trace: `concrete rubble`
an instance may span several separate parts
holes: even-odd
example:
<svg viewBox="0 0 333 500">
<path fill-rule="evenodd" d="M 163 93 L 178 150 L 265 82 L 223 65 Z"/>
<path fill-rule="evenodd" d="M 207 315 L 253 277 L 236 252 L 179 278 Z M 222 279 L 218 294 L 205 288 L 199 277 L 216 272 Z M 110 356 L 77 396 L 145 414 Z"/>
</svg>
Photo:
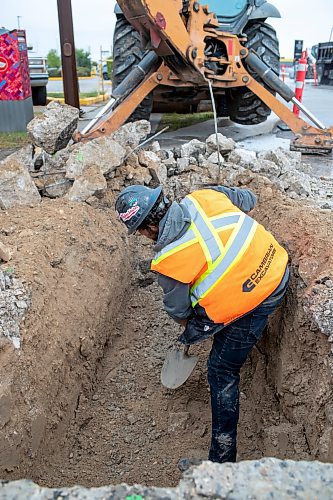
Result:
<svg viewBox="0 0 333 500">
<path fill-rule="evenodd" d="M 101 197 L 105 194 L 107 187 L 107 182 L 100 169 L 97 165 L 89 165 L 84 171 L 81 176 L 76 178 L 73 185 L 69 191 L 66 196 L 69 200 L 74 201 L 83 202 L 92 196 Z"/>
<path fill-rule="evenodd" d="M 20 348 L 21 344 L 21 324 L 30 305 L 31 301 L 30 295 L 21 281 L 15 277 L 15 270 L 9 267 L 3 268 L 0 268 L 0 347 L 4 337 L 10 340 L 16 349 Z"/>
<path fill-rule="evenodd" d="M 73 107 L 64 104 L 62 105 L 56 102 L 52 102 L 46 107 L 42 116 L 37 116 L 28 124 L 27 129 L 33 143 L 34 144 L 42 148 L 48 153 L 52 154 L 66 147 L 71 139 L 73 134 L 77 127 L 79 116 L 79 110 Z"/>
<path fill-rule="evenodd" d="M 163 488 L 147 487 L 139 485 L 129 486 L 124 484 L 94 488 L 86 488 L 78 486 L 67 488 L 56 487 L 56 489 L 40 487 L 31 481 L 23 480 L 10 482 L 0 481 L 0 495 L 3 500 L 19 500 L 29 498 L 36 500 L 52 500 L 56 498 L 90 500 L 99 500 L 110 498 L 115 500 L 130 499 L 142 499 L 149 500 L 158 499 L 179 500 L 202 499 L 247 500 L 262 500 L 266 499 L 279 500 L 291 500 L 308 498 L 326 500 L 332 499 L 333 493 L 333 465 L 316 462 L 300 462 L 270 458 L 258 460 L 223 464 L 204 462 L 200 465 L 189 470 L 176 488 Z"/>
<path fill-rule="evenodd" d="M 21 205 L 35 205 L 40 202 L 41 198 L 25 164 L 20 161 L 19 156 L 14 153 L 1 162 L 0 163 L 0 208 L 4 209 L 8 209 L 14 206 Z"/>
<path fill-rule="evenodd" d="M 310 175 L 309 166 L 302 161 L 301 154 L 279 148 L 271 151 L 258 152 L 238 147 L 234 141 L 220 134 L 211 134 L 204 142 L 194 139 L 177 148 L 162 150 L 158 141 L 146 145 L 144 150 L 137 148 L 151 131 L 149 122 L 144 120 L 126 124 L 110 136 L 100 138 L 84 143 L 73 144 L 66 147 L 77 122 L 76 110 L 53 102 L 45 110 L 44 117 L 34 119 L 30 124 L 30 133 L 33 143 L 33 147 L 24 148 L 7 158 L 6 162 L 0 163 L 0 186 L 8 183 L 8 190 L 0 189 L 0 206 L 6 208 L 18 204 L 33 204 L 40 201 L 40 195 L 53 198 L 66 196 L 70 200 L 83 202 L 92 196 L 102 197 L 106 190 L 106 183 L 116 190 L 123 186 L 136 183 L 153 186 L 158 184 L 167 185 L 170 177 L 179 176 L 185 173 L 199 186 L 201 175 L 203 185 L 217 180 L 222 175 L 223 182 L 230 186 L 236 181 L 236 177 L 241 174 L 250 178 L 254 174 L 259 174 L 265 177 L 280 190 L 294 199 L 305 198 L 323 209 L 333 209 L 333 180 L 319 179 Z M 66 141 L 63 135 L 59 140 L 59 130 L 66 130 Z M 220 153 L 218 158 L 217 141 Z M 99 179 L 96 186 L 96 175 Z M 31 181 L 28 170 L 34 182 Z"/>
<path fill-rule="evenodd" d="M 109 137 L 103 137 L 86 143 L 79 143 L 70 155 L 66 163 L 66 178 L 73 180 L 82 175 L 86 168 L 92 165 L 98 165 L 102 174 L 109 177 L 123 162 L 126 154 L 126 151 L 120 144 Z"/>
</svg>

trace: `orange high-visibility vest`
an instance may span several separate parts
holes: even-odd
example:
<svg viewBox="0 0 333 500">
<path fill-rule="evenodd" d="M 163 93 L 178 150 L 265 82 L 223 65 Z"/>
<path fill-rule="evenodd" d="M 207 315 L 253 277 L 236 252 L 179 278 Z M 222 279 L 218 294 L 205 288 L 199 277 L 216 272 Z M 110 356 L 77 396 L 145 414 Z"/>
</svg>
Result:
<svg viewBox="0 0 333 500">
<path fill-rule="evenodd" d="M 187 207 L 191 216 L 191 225 L 182 237 L 167 245 L 155 255 L 151 265 L 151 269 L 181 282 L 190 284 L 190 294 L 192 306 L 199 304 L 204 308 L 209 318 L 216 323 L 228 324 L 254 309 L 268 297 L 279 285 L 285 272 L 288 260 L 288 254 L 265 228 L 232 204 L 227 196 L 214 190 L 204 190 L 194 191 L 180 202 Z"/>
</svg>

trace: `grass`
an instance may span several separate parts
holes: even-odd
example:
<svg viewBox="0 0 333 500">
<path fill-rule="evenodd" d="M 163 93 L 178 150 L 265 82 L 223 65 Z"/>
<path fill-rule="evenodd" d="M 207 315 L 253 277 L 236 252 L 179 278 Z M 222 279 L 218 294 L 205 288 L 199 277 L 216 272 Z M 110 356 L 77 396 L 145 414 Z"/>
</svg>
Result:
<svg viewBox="0 0 333 500">
<path fill-rule="evenodd" d="M 0 132 L 0 149 L 13 148 L 19 148 L 24 146 L 30 143 L 30 141 L 26 132 Z"/>
<path fill-rule="evenodd" d="M 174 131 L 180 128 L 185 127 L 209 120 L 213 118 L 213 112 L 198 112 L 200 113 L 187 114 L 167 113 L 163 115 L 159 125 L 158 130 L 160 130 L 169 125 L 169 131 Z"/>
<path fill-rule="evenodd" d="M 84 92 L 80 93 L 80 98 L 96 97 L 102 94 L 98 91 L 94 91 L 92 92 Z M 62 92 L 48 92 L 48 97 L 59 98 L 64 98 L 64 93 Z"/>
</svg>

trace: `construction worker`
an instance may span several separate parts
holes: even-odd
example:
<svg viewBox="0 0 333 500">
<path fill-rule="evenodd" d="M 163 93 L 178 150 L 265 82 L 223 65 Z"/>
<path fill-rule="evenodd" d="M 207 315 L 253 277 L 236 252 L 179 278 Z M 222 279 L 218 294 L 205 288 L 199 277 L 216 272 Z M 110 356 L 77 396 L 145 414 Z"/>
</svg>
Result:
<svg viewBox="0 0 333 500">
<path fill-rule="evenodd" d="M 192 192 L 179 203 L 170 201 L 164 196 L 161 186 L 153 189 L 142 186 L 134 185 L 123 189 L 116 202 L 116 210 L 121 221 L 126 224 L 129 235 L 137 232 L 154 241 L 155 256 L 150 268 L 158 273 L 158 280 L 164 291 L 164 308 L 171 317 L 185 328 L 179 339 L 182 343 L 192 344 L 213 336 L 213 342 L 208 362 L 208 380 L 210 385 L 212 418 L 212 433 L 209 460 L 216 462 L 236 462 L 236 440 L 239 415 L 239 392 L 240 370 L 251 350 L 260 338 L 267 324 L 269 316 L 283 300 L 289 282 L 288 255 L 268 231 L 247 214 L 256 205 L 256 196 L 248 190 L 221 186 Z"/>
</svg>

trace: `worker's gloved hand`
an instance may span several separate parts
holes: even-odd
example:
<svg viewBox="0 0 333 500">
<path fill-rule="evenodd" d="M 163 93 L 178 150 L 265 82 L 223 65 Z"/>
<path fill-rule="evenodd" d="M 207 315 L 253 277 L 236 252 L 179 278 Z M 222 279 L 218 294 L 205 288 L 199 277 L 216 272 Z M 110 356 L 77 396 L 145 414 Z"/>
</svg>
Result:
<svg viewBox="0 0 333 500">
<path fill-rule="evenodd" d="M 205 317 L 195 314 L 188 320 L 184 331 L 178 339 L 180 343 L 191 345 L 200 342 L 217 333 L 223 328 L 224 324 L 214 324 L 209 318 Z"/>
</svg>

